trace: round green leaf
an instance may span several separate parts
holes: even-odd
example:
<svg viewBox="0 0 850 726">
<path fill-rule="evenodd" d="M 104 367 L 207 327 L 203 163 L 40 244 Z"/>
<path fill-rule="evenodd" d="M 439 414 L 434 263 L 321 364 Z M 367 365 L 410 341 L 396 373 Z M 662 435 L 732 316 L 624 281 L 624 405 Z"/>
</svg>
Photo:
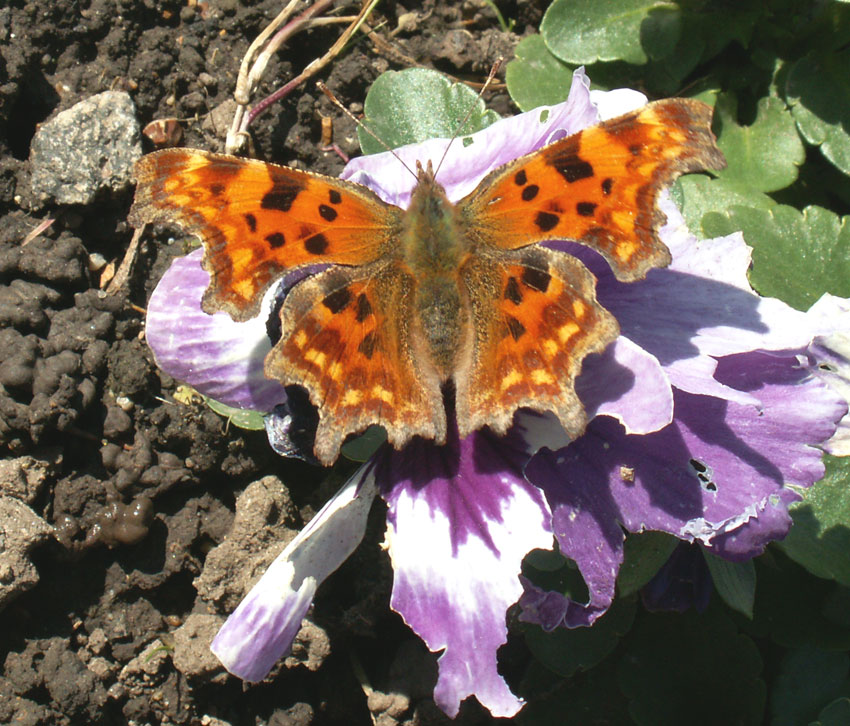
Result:
<svg viewBox="0 0 850 726">
<path fill-rule="evenodd" d="M 788 652 L 782 659 L 779 673 L 773 685 L 770 696 L 771 726 L 793 726 L 806 723 L 817 717 L 822 708 L 837 698 L 850 694 L 848 686 L 848 674 L 850 670 L 850 659 L 846 653 L 825 651 L 810 647 Z"/>
<path fill-rule="evenodd" d="M 719 178 L 759 191 L 769 192 L 784 188 L 796 180 L 798 173 L 797 167 L 805 161 L 805 151 L 792 115 L 780 99 L 765 97 L 759 100 L 756 119 L 750 126 L 742 126 L 737 123 L 737 104 L 735 98 L 728 94 L 719 95 L 715 110 L 715 124 L 718 130 L 718 145 L 727 159 L 727 168 L 718 172 Z"/>
<path fill-rule="evenodd" d="M 358 462 L 364 462 L 368 460 L 387 439 L 387 432 L 382 426 L 374 425 L 369 427 L 360 435 L 344 444 L 341 449 L 341 453 L 349 459 Z"/>
<path fill-rule="evenodd" d="M 638 619 L 625 643 L 625 652 L 619 664 L 619 680 L 622 690 L 630 701 L 629 710 L 636 724 L 649 726 L 660 726 L 690 724 L 761 724 L 765 697 L 764 683 L 759 678 L 762 666 L 758 650 L 750 638 L 738 633 L 730 618 L 713 606 L 701 615 L 691 611 L 684 614 L 647 615 Z"/>
<path fill-rule="evenodd" d="M 540 35 L 535 34 L 523 38 L 515 50 L 515 58 L 507 64 L 505 75 L 508 91 L 514 101 L 521 110 L 527 111 L 542 105 L 552 105 L 563 102 L 567 97 L 572 80 L 573 69 L 561 61 L 549 51 Z"/>
<path fill-rule="evenodd" d="M 850 698 L 839 698 L 832 702 L 821 711 L 816 722 L 811 726 L 846 726 L 850 721 Z M 850 2 L 850 0 L 845 1 Z"/>
<path fill-rule="evenodd" d="M 620 569 L 617 581 L 617 590 L 620 597 L 635 593 L 649 581 L 669 558 L 679 541 L 670 535 L 660 532 L 647 531 L 639 534 L 630 534 L 626 539 L 624 546 L 624 561 Z"/>
<path fill-rule="evenodd" d="M 825 292 L 845 297 L 850 295 L 850 224 L 847 217 L 840 218 L 829 210 L 815 206 L 806 207 L 802 213 L 793 207 L 778 205 L 768 210 L 734 206 L 725 214 L 711 213 L 702 218 L 703 228 L 709 236 L 718 236 L 741 230 L 747 243 L 753 247 L 753 266 L 750 277 L 753 287 L 762 295 L 776 297 L 801 310 L 806 310 Z"/>
<path fill-rule="evenodd" d="M 732 562 L 715 556 L 704 549 L 702 551 L 710 572 L 715 589 L 726 604 L 752 620 L 756 586 L 756 578 L 755 565 L 751 560 L 743 562 Z"/>
<path fill-rule="evenodd" d="M 762 209 L 769 209 L 777 204 L 768 196 L 742 184 L 724 179 L 713 179 L 703 174 L 690 174 L 679 179 L 673 187 L 674 197 L 681 195 L 681 209 L 689 229 L 695 234 L 701 237 L 709 237 L 727 233 L 714 230 L 707 230 L 704 225 L 704 216 L 712 212 L 725 213 L 732 205 L 737 205 Z M 731 226 L 726 222 L 722 229 L 727 229 Z"/>
<path fill-rule="evenodd" d="M 791 510 L 794 524 L 788 536 L 778 545 L 794 560 L 818 577 L 833 579 L 850 587 L 850 486 L 850 459 L 825 456 L 826 477 L 804 492 L 803 501 L 794 505 Z"/>
<path fill-rule="evenodd" d="M 448 138 L 471 134 L 488 126 L 499 118 L 498 114 L 485 108 L 484 102 L 472 90 L 462 83 L 453 84 L 440 73 L 428 69 L 415 68 L 402 71 L 390 71 L 381 75 L 369 89 L 364 105 L 364 124 L 391 149 L 433 138 Z M 378 153 L 387 149 L 363 129 L 357 128 L 361 148 L 365 154 Z M 460 131 L 459 126 L 471 108 L 472 112 Z"/>
<path fill-rule="evenodd" d="M 242 429 L 251 430 L 261 430 L 265 429 L 263 415 L 260 411 L 246 409 L 234 408 L 208 397 L 204 396 L 204 401 L 210 409 L 227 419 L 228 423 Z"/>
<path fill-rule="evenodd" d="M 843 616 L 836 617 L 836 605 L 846 593 L 842 587 L 833 581 L 821 579 L 812 575 L 777 550 L 770 550 L 767 555 L 756 560 L 758 583 L 752 621 L 741 621 L 741 628 L 761 637 L 769 637 L 780 645 L 795 648 L 811 646 L 833 649 L 845 649 L 850 647 L 850 628 L 842 620 Z"/>
<path fill-rule="evenodd" d="M 786 86 L 788 100 L 792 107 L 792 113 L 804 138 L 812 144 L 819 146 L 825 157 L 845 174 L 850 174 L 850 72 L 850 48 L 841 51 L 822 54 L 816 52 L 806 56 L 795 62 L 788 73 Z"/>
<path fill-rule="evenodd" d="M 673 51 L 681 32 L 681 11 L 675 3 L 662 0 L 555 0 L 544 15 L 540 30 L 550 50 L 565 62 L 577 64 L 621 60 L 634 64 L 644 64 L 650 59 L 664 58 Z"/>
<path fill-rule="evenodd" d="M 577 670 L 588 670 L 604 659 L 616 646 L 620 639 L 631 627 L 634 617 L 636 606 L 634 598 L 618 598 L 607 613 L 598 620 L 591 627 L 574 629 L 560 628 L 548 633 L 536 626 L 524 626 L 525 640 L 535 658 L 552 671 L 565 677 L 572 676 Z"/>
</svg>

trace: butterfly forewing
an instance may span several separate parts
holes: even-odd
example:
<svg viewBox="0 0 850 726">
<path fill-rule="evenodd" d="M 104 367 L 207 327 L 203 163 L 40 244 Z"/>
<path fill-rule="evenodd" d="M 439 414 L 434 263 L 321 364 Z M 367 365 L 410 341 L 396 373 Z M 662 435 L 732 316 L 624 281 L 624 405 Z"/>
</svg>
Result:
<svg viewBox="0 0 850 726">
<path fill-rule="evenodd" d="M 686 99 L 671 99 L 652 103 L 640 109 L 586 129 L 496 170 L 470 195 L 459 203 L 471 237 L 483 244 L 512 250 L 550 239 L 569 239 L 581 242 L 604 255 L 618 279 L 628 281 L 642 278 L 650 268 L 670 263 L 669 251 L 656 234 L 665 217 L 657 208 L 658 193 L 679 175 L 691 171 L 722 168 L 726 164 L 710 130 L 712 108 L 700 102 Z"/>
<path fill-rule="evenodd" d="M 308 265 L 330 264 L 363 265 L 378 259 L 397 237 L 400 209 L 384 203 L 364 186 L 257 161 L 187 149 L 169 149 L 147 155 L 137 163 L 135 171 L 139 184 L 129 220 L 136 226 L 148 222 L 176 223 L 201 239 L 205 247 L 204 267 L 211 275 L 211 284 L 203 300 L 206 312 L 225 310 L 236 320 L 244 320 L 257 314 L 264 291 L 287 270 Z"/>
</svg>

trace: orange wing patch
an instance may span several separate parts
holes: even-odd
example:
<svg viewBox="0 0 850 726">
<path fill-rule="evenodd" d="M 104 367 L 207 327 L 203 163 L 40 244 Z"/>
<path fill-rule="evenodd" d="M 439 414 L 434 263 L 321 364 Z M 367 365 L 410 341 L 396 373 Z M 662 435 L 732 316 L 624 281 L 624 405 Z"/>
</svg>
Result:
<svg viewBox="0 0 850 726">
<path fill-rule="evenodd" d="M 446 433 L 445 411 L 438 380 L 418 362 L 422 358 L 412 355 L 407 321 L 412 317 L 411 282 L 395 261 L 388 261 L 361 268 L 332 268 L 299 283 L 288 295 L 281 311 L 283 337 L 267 356 L 265 364 L 266 375 L 285 384 L 298 384 L 307 387 L 312 403 L 318 407 L 320 421 L 316 437 L 315 455 L 326 466 L 334 461 L 346 436 L 363 430 L 375 423 L 385 427 L 390 442 L 401 448 L 414 434 L 444 442 Z"/>
<path fill-rule="evenodd" d="M 589 128 L 509 164 L 496 172 L 460 203 L 472 237 L 486 244 L 511 250 L 549 239 L 569 239 L 581 242 L 603 254 L 620 281 L 642 279 L 650 268 L 669 264 L 670 254 L 655 232 L 665 219 L 656 206 L 658 193 L 680 175 L 692 171 L 723 168 L 726 164 L 710 130 L 712 108 L 700 102 L 686 99 L 671 99 L 652 103 L 640 109 Z"/>
<path fill-rule="evenodd" d="M 265 290 L 290 269 L 316 264 L 365 265 L 379 258 L 397 237 L 401 209 L 386 204 L 365 187 L 348 182 L 249 159 L 185 149 L 169 149 L 146 155 L 137 163 L 135 171 L 139 184 L 129 220 L 135 226 L 150 222 L 175 223 L 201 238 L 205 248 L 204 268 L 211 274 L 211 282 L 202 302 L 205 312 L 226 311 L 236 320 L 245 320 L 257 314 Z"/>
<path fill-rule="evenodd" d="M 619 330 L 616 319 L 596 302 L 594 277 L 579 261 L 569 255 L 544 248 L 533 248 L 512 253 L 502 252 L 490 259 L 484 256 L 473 258 L 460 273 L 468 291 L 477 333 L 470 345 L 470 364 L 455 378 L 457 389 L 457 416 L 461 437 L 487 424 L 499 433 L 504 433 L 511 424 L 514 412 L 521 407 L 553 411 L 571 437 L 580 435 L 586 424 L 585 411 L 575 392 L 574 383 L 588 354 L 601 351 L 618 336 Z"/>
</svg>

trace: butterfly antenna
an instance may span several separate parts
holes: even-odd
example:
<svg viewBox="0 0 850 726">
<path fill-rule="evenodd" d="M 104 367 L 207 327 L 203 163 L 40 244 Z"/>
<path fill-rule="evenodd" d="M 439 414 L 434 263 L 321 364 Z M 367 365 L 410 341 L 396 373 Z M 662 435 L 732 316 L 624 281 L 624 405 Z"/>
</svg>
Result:
<svg viewBox="0 0 850 726">
<path fill-rule="evenodd" d="M 389 152 L 416 178 L 418 178 L 417 174 L 410 168 L 398 154 L 375 133 L 359 119 L 347 108 L 342 103 L 324 83 L 320 81 L 317 86 L 328 98 L 337 107 L 347 116 L 361 129 L 367 133 L 373 138 L 385 149 Z"/>
<path fill-rule="evenodd" d="M 447 145 L 439 162 L 434 173 L 435 178 L 444 161 L 453 142 L 455 141 L 476 107 L 478 102 L 488 87 L 494 79 L 504 60 L 500 55 L 493 65 L 474 102 L 470 106 Z"/>
</svg>

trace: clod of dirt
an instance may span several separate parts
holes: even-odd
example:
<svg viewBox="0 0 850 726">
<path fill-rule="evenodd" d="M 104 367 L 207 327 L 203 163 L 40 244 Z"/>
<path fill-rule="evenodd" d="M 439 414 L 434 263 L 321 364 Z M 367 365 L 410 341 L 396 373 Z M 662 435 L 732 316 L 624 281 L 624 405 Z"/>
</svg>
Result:
<svg viewBox="0 0 850 726">
<path fill-rule="evenodd" d="M 33 587 L 38 581 L 39 577 L 36 569 L 28 557 L 33 547 L 47 539 L 52 531 L 51 527 L 25 504 L 17 499 L 9 496 L 0 496 L 0 610 L 21 593 Z"/>
<path fill-rule="evenodd" d="M 276 476 L 266 476 L 248 486 L 236 501 L 236 510 L 232 527 L 222 543 L 208 553 L 203 571 L 194 583 L 201 598 L 228 612 L 232 611 L 252 585 L 291 539 L 296 535 L 300 522 L 298 513 L 283 483 Z"/>
<path fill-rule="evenodd" d="M 216 615 L 195 613 L 190 615 L 182 626 L 173 632 L 174 644 L 172 659 L 175 668 L 188 677 L 205 677 L 212 682 L 224 681 L 227 677 L 222 665 L 209 648 L 213 638 L 224 622 L 224 618 Z"/>
<path fill-rule="evenodd" d="M 308 619 L 305 618 L 292 646 L 291 652 L 284 661 L 284 667 L 291 668 L 301 665 L 311 671 L 317 671 L 331 652 L 330 640 L 325 630 Z"/>
<path fill-rule="evenodd" d="M 35 458 L 28 455 L 10 459 L 0 460 L 0 493 L 16 498 L 28 504 L 32 504 L 48 477 L 62 460 L 61 450 L 51 450 L 46 452 L 46 459 Z"/>
<path fill-rule="evenodd" d="M 119 192 L 129 185 L 134 163 L 142 154 L 140 131 L 133 102 L 127 92 L 107 91 L 89 98 L 58 114 L 39 128 L 34 136 L 31 147 L 32 187 L 33 194 L 39 201 L 63 204 L 90 204 L 100 190 Z"/>
<path fill-rule="evenodd" d="M 87 540 L 98 540 L 111 547 L 120 544 L 129 545 L 136 544 L 147 536 L 154 514 L 153 502 L 147 497 L 141 495 L 128 504 L 117 502 L 112 502 L 106 507 L 96 523 L 88 533 Z"/>
</svg>

